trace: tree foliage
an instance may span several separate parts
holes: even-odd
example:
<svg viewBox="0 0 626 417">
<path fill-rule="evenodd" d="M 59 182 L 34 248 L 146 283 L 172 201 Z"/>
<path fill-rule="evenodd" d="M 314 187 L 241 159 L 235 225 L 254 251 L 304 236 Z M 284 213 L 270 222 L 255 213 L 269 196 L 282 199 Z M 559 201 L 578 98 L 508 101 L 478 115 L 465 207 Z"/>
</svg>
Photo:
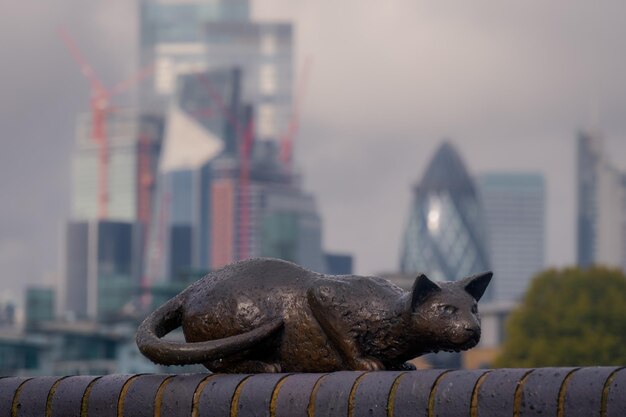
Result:
<svg viewBox="0 0 626 417">
<path fill-rule="evenodd" d="M 502 353 L 496 362 L 496 366 L 507 367 L 575 366 L 606 365 L 626 365 L 626 277 L 621 271 L 598 267 L 593 267 L 588 269 L 570 268 L 562 270 L 551 269 L 541 273 L 534 278 L 519 308 L 512 313 L 507 325 L 507 334 Z"/>
</svg>

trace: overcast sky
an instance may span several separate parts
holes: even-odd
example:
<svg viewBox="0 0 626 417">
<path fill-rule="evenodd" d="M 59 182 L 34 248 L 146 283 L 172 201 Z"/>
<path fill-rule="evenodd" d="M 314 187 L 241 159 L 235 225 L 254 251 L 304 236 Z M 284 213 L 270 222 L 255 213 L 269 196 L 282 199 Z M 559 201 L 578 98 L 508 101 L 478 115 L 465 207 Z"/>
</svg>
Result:
<svg viewBox="0 0 626 417">
<path fill-rule="evenodd" d="M 324 223 L 324 242 L 327 249 L 355 253 L 357 272 L 369 274 L 397 269 L 400 240 L 409 209 L 411 185 L 419 179 L 429 159 L 443 137 L 454 141 L 472 174 L 493 170 L 532 170 L 544 173 L 547 181 L 547 259 L 550 265 L 565 265 L 574 262 L 575 234 L 574 143 L 577 129 L 597 126 L 605 133 L 607 150 L 614 164 L 626 169 L 626 4 L 622 1 L 590 2 L 586 0 L 532 2 L 377 0 L 253 0 L 255 19 L 292 21 L 296 24 L 296 70 L 309 55 L 314 62 L 303 102 L 300 133 L 296 145 L 296 158 L 304 176 L 306 189 L 315 193 Z M 88 109 L 89 87 L 54 32 L 59 25 L 66 25 L 108 86 L 128 76 L 135 66 L 137 24 L 134 2 L 127 0 L 25 0 L 2 5 L 0 50 L 0 288 L 16 293 L 27 283 L 51 282 L 59 269 L 62 225 L 69 211 L 70 161 L 76 112 Z"/>
</svg>

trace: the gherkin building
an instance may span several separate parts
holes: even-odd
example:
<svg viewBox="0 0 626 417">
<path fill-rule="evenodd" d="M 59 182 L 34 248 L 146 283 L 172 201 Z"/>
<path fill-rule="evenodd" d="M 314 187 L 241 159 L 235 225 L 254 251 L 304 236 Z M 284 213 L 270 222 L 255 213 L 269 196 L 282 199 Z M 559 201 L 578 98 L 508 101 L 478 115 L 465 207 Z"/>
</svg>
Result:
<svg viewBox="0 0 626 417">
<path fill-rule="evenodd" d="M 450 143 L 444 142 L 438 149 L 425 172 L 421 181 L 415 188 L 409 217 L 402 244 L 400 266 L 402 272 L 409 273 L 424 272 L 432 279 L 453 281 L 489 269 L 489 264 L 482 207 L 474 184 L 457 152 Z M 487 299 L 489 294 L 484 294 Z"/>
</svg>

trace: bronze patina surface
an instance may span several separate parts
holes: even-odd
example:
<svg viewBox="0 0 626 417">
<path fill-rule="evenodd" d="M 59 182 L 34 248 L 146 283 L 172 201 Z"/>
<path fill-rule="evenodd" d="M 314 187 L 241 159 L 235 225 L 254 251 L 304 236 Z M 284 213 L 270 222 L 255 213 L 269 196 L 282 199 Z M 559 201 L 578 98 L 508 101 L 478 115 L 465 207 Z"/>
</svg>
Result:
<svg viewBox="0 0 626 417">
<path fill-rule="evenodd" d="M 137 343 L 141 352 L 156 363 L 170 365 L 201 363 L 212 371 L 236 373 L 281 372 L 327 372 L 341 370 L 383 370 L 414 369 L 406 361 L 429 352 L 466 350 L 476 345 L 480 337 L 480 322 L 476 305 L 493 276 L 490 271 L 454 282 L 433 282 L 422 274 L 417 277 L 411 291 L 405 291 L 381 278 L 358 276 L 333 276 L 316 273 L 286 261 L 260 258 L 238 262 L 213 272 L 190 286 L 152 313 L 140 326 L 137 333 Z M 161 338 L 181 324 L 186 342 L 173 342 Z"/>
</svg>

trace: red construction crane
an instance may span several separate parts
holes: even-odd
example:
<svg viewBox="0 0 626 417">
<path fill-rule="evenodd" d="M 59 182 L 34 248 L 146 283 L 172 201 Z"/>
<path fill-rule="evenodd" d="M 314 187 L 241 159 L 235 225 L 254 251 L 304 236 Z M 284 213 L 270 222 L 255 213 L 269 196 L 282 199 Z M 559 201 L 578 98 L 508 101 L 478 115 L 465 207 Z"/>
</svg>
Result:
<svg viewBox="0 0 626 417">
<path fill-rule="evenodd" d="M 209 78 L 203 74 L 199 76 L 205 85 L 210 96 L 228 122 L 234 129 L 239 140 L 239 153 L 240 171 L 239 184 L 240 194 L 238 240 L 238 255 L 240 259 L 245 259 L 249 256 L 248 233 L 250 221 L 250 212 L 249 208 L 250 198 L 250 162 L 254 139 L 254 130 L 253 117 L 251 117 L 246 128 L 242 129 L 238 120 L 225 105 L 223 99 L 213 87 Z M 305 62 L 295 95 L 292 117 L 285 133 L 280 140 L 280 148 L 279 157 L 289 172 L 291 170 L 293 143 L 299 127 L 299 114 L 301 107 L 301 100 L 304 95 L 305 89 L 313 62 L 309 56 Z"/>
<path fill-rule="evenodd" d="M 86 60 L 74 40 L 64 28 L 60 28 L 58 34 L 72 57 L 79 66 L 84 77 L 89 81 L 91 89 L 90 110 L 91 108 L 92 140 L 99 146 L 98 165 L 98 219 L 105 219 L 108 214 L 108 165 L 109 153 L 106 129 L 107 125 L 106 121 L 107 115 L 111 110 L 111 97 L 124 93 L 136 84 L 140 82 L 153 72 L 153 65 L 148 66 L 127 79 L 108 89 L 104 85 L 94 69 Z"/>
<path fill-rule="evenodd" d="M 249 188 L 250 182 L 250 162 L 254 139 L 254 126 L 252 114 L 250 115 L 250 119 L 243 135 L 240 148 L 240 206 L 239 239 L 239 246 L 238 250 L 240 259 L 245 259 L 249 257 L 248 233 L 250 214 L 249 206 L 250 200 L 250 192 Z"/>
<path fill-rule="evenodd" d="M 208 94 L 211 99 L 217 106 L 220 112 L 227 122 L 234 130 L 239 143 L 239 166 L 240 170 L 239 183 L 239 221 L 237 233 L 238 237 L 238 241 L 237 254 L 239 259 L 246 259 L 249 255 L 248 235 L 249 223 L 249 193 L 250 171 L 250 162 L 254 139 L 254 126 L 252 114 L 250 116 L 247 125 L 242 129 L 240 121 L 226 106 L 223 99 L 213 86 L 210 79 L 204 74 L 199 74 L 198 77 L 204 85 Z M 202 109 L 195 114 L 204 115 L 210 117 L 215 115 L 208 109 Z"/>
<path fill-rule="evenodd" d="M 294 96 L 294 102 L 292 112 L 292 116 L 286 132 L 285 132 L 280 141 L 280 159 L 284 164 L 288 171 L 291 172 L 293 155 L 293 144 L 299 129 L 299 120 L 302 103 L 305 93 L 306 87 L 313 63 L 313 59 L 311 57 L 307 57 L 303 66 L 301 74 Z"/>
</svg>

